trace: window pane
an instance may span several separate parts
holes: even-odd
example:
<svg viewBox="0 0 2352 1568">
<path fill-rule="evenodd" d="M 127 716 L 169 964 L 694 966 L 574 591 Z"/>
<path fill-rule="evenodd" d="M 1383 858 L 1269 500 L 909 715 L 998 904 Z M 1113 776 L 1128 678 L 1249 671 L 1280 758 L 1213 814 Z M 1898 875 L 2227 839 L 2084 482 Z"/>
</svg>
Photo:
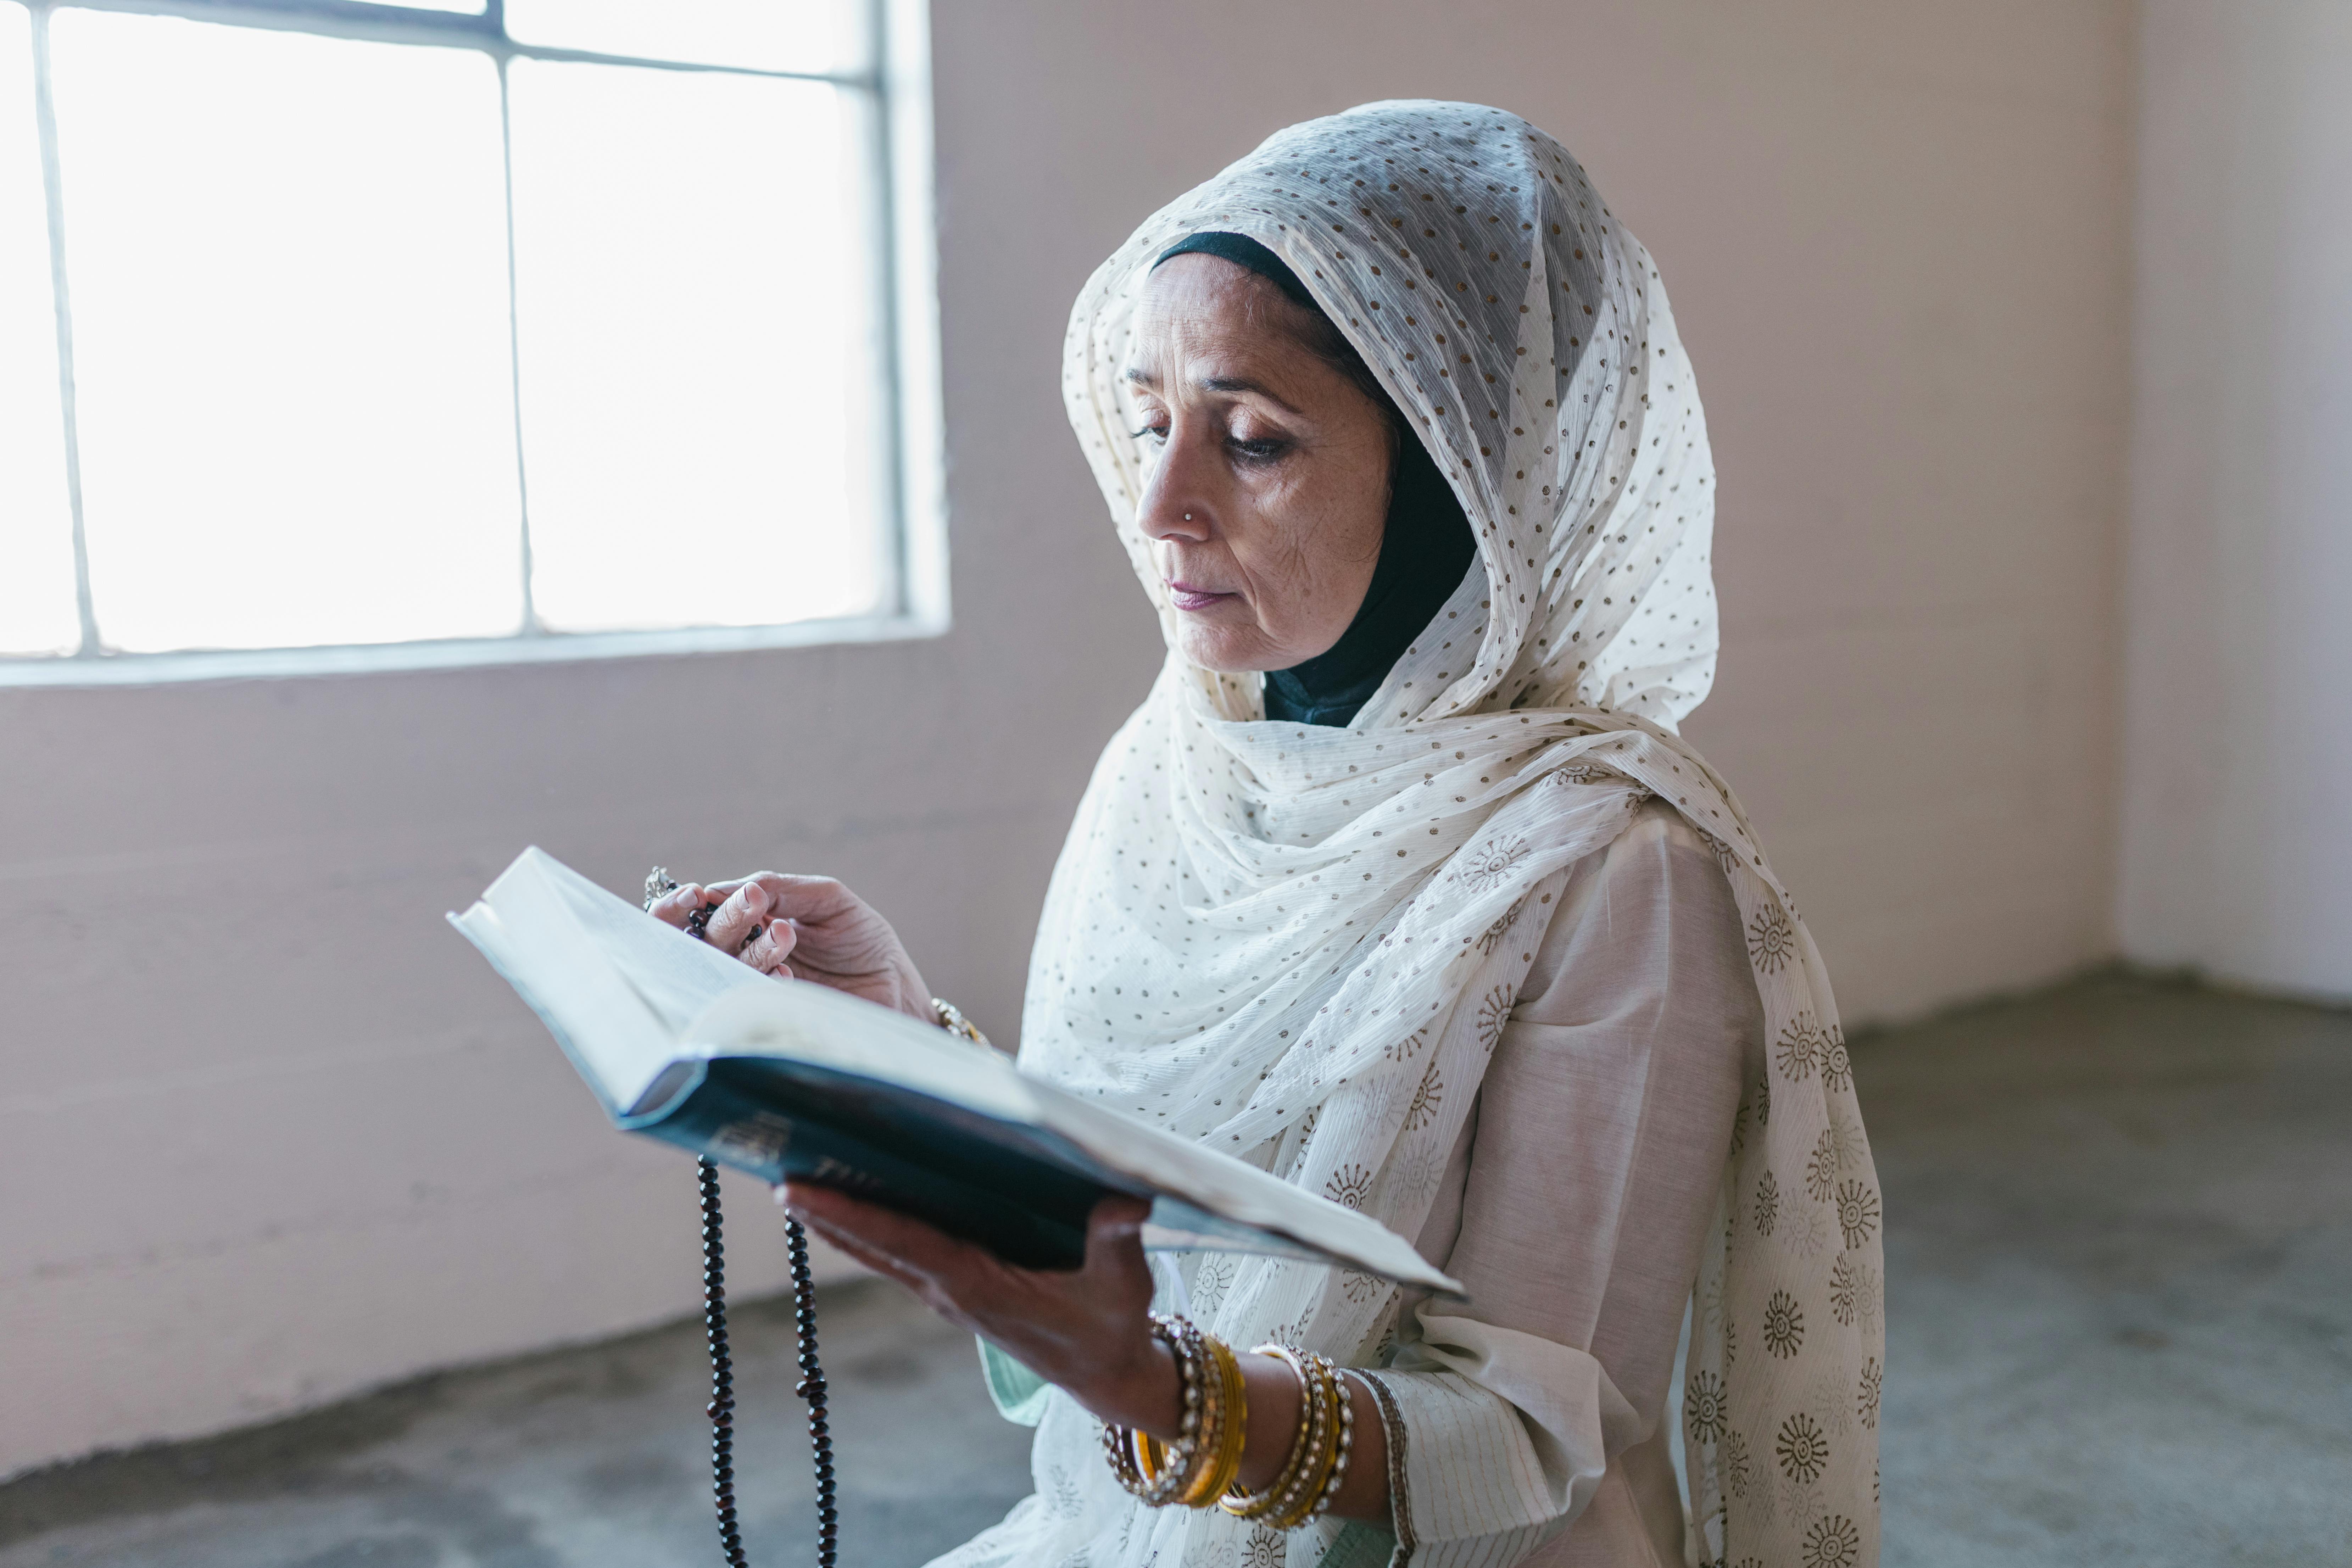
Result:
<svg viewBox="0 0 2352 1568">
<path fill-rule="evenodd" d="M 29 16 L 22 5 L 0 3 L 0 654 L 71 652 L 79 640 L 48 241 L 33 105 Z"/>
<path fill-rule="evenodd" d="M 735 66 L 754 69 L 822 72 L 856 69 L 864 56 L 861 24 L 866 6 L 858 0 L 506 0 L 507 34 L 517 42 L 653 59 Z"/>
<path fill-rule="evenodd" d="M 845 120 L 854 96 L 823 84 L 516 59 L 510 68 L 521 389 L 536 606 L 550 626 L 575 630 L 688 625 L 757 625 L 875 610 L 884 593 L 875 473 L 878 353 L 874 350 L 870 227 L 848 175 Z"/>
<path fill-rule="evenodd" d="M 371 642 L 511 632 L 520 620 L 520 519 L 514 455 L 499 95 L 494 65 L 483 55 L 229 27 L 165 17 L 59 9 L 52 22 L 76 347 L 78 422 L 95 611 L 108 644 L 130 650 Z"/>
</svg>

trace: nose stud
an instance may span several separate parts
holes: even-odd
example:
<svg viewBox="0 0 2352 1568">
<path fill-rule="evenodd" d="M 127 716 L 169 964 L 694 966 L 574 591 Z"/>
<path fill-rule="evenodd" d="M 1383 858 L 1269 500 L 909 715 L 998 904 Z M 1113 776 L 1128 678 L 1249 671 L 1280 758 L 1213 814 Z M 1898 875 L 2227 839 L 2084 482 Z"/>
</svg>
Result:
<svg viewBox="0 0 2352 1568">
<path fill-rule="evenodd" d="M 1192 521 L 1192 514 L 1188 512 L 1184 514 L 1184 521 Z"/>
</svg>

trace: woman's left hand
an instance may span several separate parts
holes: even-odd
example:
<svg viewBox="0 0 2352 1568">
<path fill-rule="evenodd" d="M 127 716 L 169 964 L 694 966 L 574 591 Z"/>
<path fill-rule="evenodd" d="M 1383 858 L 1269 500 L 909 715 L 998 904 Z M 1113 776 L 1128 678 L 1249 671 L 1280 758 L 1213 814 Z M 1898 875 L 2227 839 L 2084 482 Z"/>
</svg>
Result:
<svg viewBox="0 0 2352 1568">
<path fill-rule="evenodd" d="M 1007 1264 L 990 1252 L 903 1214 L 807 1184 L 777 1187 L 776 1198 L 810 1228 L 860 1262 L 908 1287 L 942 1317 L 990 1341 L 1107 1422 L 1173 1434 L 1181 1404 L 1181 1385 L 1173 1360 L 1150 1331 L 1149 1311 L 1153 1286 L 1139 1235 L 1150 1206 L 1139 1199 L 1114 1196 L 1097 1202 L 1089 1218 L 1083 1268 L 1068 1271 L 1025 1269 Z"/>
</svg>

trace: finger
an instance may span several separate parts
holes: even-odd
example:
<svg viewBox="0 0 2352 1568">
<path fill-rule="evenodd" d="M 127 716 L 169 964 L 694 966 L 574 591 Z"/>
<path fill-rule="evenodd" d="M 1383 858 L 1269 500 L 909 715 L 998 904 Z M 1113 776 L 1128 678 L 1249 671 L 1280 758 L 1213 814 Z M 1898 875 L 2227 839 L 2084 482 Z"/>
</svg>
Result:
<svg viewBox="0 0 2352 1568">
<path fill-rule="evenodd" d="M 837 1230 L 814 1216 L 793 1212 L 808 1231 L 863 1266 L 893 1279 L 919 1294 L 929 1286 L 927 1279 L 886 1253 L 868 1245 L 854 1234 Z"/>
<path fill-rule="evenodd" d="M 786 1205 L 806 1221 L 820 1225 L 829 1236 L 845 1236 L 891 1258 L 898 1264 L 956 1293 L 956 1284 L 996 1264 L 992 1254 L 912 1216 L 831 1190 L 787 1184 Z"/>
<path fill-rule="evenodd" d="M 820 921 L 841 913 L 856 903 L 856 896 L 839 880 L 827 877 L 762 871 L 745 880 L 761 886 L 770 897 L 773 911 L 782 919 Z"/>
<path fill-rule="evenodd" d="M 964 1308 L 952 1288 L 932 1274 L 852 1230 L 830 1224 L 794 1203 L 788 1209 L 813 1233 L 856 1261 L 903 1286 L 936 1312 L 960 1327 L 978 1332 L 977 1321 Z M 785 1188 L 778 1188 L 778 1202 L 786 1201 Z"/>
<path fill-rule="evenodd" d="M 789 937 L 789 929 L 783 922 L 771 921 L 736 954 L 741 962 L 761 973 L 772 975 L 783 966 L 782 954 L 790 946 L 789 941 L 780 945 L 775 939 L 780 933 Z"/>
<path fill-rule="evenodd" d="M 1082 1272 L 1091 1276 L 1149 1279 L 1149 1266 L 1142 1248 L 1141 1231 L 1151 1212 L 1151 1205 L 1145 1200 L 1123 1194 L 1112 1194 L 1099 1200 L 1089 1214 Z"/>
<path fill-rule="evenodd" d="M 674 889 L 653 903 L 649 911 L 667 923 L 680 929 L 684 928 L 692 910 L 700 906 L 705 891 L 697 884 L 686 884 Z"/>
<path fill-rule="evenodd" d="M 705 931 L 705 941 L 720 951 L 734 955 L 747 943 L 754 928 L 760 925 L 767 915 L 770 900 L 766 892 L 755 884 L 746 884 L 729 896 L 712 915 Z"/>
</svg>

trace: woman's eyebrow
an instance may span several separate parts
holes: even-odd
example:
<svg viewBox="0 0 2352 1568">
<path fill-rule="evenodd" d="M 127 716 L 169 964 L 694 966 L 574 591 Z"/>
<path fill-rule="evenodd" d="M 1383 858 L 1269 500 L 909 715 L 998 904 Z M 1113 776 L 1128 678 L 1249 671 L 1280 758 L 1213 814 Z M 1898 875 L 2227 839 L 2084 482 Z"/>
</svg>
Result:
<svg viewBox="0 0 2352 1568">
<path fill-rule="evenodd" d="M 1262 384 L 1243 377 L 1212 375 L 1201 378 L 1197 384 L 1206 391 L 1225 394 L 1245 394 L 1259 396 L 1286 412 L 1296 416 L 1299 411 Z"/>
<path fill-rule="evenodd" d="M 1239 376 L 1212 374 L 1199 378 L 1195 384 L 1204 391 L 1230 395 L 1253 395 L 1263 398 L 1286 413 L 1298 416 L 1297 408 L 1260 382 Z M 1156 372 L 1143 366 L 1129 366 L 1123 373 L 1123 380 L 1154 392 L 1159 389 L 1161 381 Z"/>
</svg>

